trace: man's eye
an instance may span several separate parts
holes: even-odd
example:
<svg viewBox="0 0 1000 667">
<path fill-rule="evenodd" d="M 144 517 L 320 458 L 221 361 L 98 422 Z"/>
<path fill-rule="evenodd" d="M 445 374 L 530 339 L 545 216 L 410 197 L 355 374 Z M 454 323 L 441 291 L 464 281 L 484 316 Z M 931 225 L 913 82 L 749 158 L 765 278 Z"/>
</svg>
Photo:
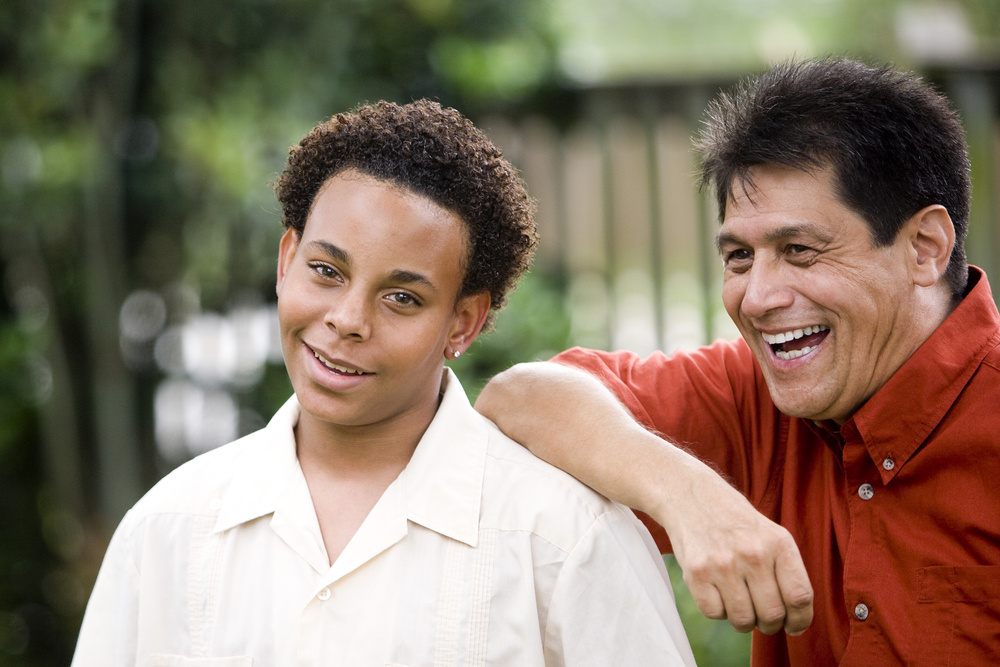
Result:
<svg viewBox="0 0 1000 667">
<path fill-rule="evenodd" d="M 816 250 L 808 246 L 796 244 L 789 244 L 784 250 L 791 261 L 806 264 L 811 264 L 815 259 L 817 255 Z"/>
<path fill-rule="evenodd" d="M 737 249 L 729 252 L 724 255 L 724 263 L 726 268 L 735 269 L 744 268 L 751 263 L 753 259 L 753 255 L 752 251 L 745 249 Z"/>
</svg>

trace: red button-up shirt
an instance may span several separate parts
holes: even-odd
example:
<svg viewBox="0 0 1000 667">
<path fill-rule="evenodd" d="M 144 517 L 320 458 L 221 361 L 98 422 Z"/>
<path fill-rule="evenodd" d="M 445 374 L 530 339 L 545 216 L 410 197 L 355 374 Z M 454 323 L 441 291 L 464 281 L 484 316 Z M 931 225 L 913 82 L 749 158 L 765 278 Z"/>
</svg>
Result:
<svg viewBox="0 0 1000 667">
<path fill-rule="evenodd" d="M 601 377 L 641 422 L 684 444 L 727 474 L 758 510 L 790 531 L 798 544 L 816 594 L 814 623 L 801 637 L 755 633 L 752 651 L 754 666 L 793 665 L 797 667 L 911 665 L 1000 665 L 1000 319 L 983 272 L 970 268 L 970 292 L 948 318 L 883 387 L 838 430 L 781 414 L 771 400 L 760 369 L 745 341 L 720 342 L 692 353 L 655 354 L 644 360 L 629 352 L 607 353 L 575 348 L 556 357 L 557 362 L 585 369 Z M 670 550 L 661 529 L 660 548 Z"/>
</svg>

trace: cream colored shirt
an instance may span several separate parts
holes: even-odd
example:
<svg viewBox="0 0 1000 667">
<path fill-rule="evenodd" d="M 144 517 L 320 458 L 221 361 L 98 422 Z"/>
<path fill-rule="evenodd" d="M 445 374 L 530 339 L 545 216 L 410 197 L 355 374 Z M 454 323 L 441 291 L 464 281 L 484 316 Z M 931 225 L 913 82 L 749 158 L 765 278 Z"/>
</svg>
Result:
<svg viewBox="0 0 1000 667">
<path fill-rule="evenodd" d="M 540 665 L 647 666 L 694 665 L 661 558 L 646 530 L 627 509 L 609 501 L 511 441 L 471 407 L 457 379 L 449 369 L 443 401 L 405 470 L 389 487 L 334 564 L 330 566 L 306 482 L 296 459 L 293 429 L 301 409 L 293 396 L 262 430 L 190 461 L 163 479 L 125 517 L 112 539 L 87 609 L 73 663 L 74 667 L 162 666 L 239 667 L 260 666 L 531 666 Z"/>
</svg>

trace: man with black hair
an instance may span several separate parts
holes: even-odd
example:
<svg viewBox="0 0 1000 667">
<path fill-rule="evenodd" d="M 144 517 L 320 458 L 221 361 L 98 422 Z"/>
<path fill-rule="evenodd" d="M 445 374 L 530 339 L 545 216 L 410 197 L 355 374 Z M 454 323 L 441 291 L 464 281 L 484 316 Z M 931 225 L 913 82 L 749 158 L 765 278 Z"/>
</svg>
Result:
<svg viewBox="0 0 1000 667">
<path fill-rule="evenodd" d="M 702 178 L 717 196 L 722 224 L 716 241 L 724 266 L 723 301 L 743 338 L 669 356 L 572 349 L 547 362 L 517 366 L 494 379 L 481 395 L 476 407 L 529 449 L 611 497 L 650 514 L 665 530 L 659 545 L 675 552 L 702 613 L 754 633 L 754 665 L 1000 665 L 1000 343 L 1000 319 L 984 272 L 966 264 L 964 249 L 970 198 L 969 163 L 962 124 L 945 99 L 912 75 L 842 59 L 779 65 L 714 102 L 698 145 L 704 157 Z"/>
</svg>

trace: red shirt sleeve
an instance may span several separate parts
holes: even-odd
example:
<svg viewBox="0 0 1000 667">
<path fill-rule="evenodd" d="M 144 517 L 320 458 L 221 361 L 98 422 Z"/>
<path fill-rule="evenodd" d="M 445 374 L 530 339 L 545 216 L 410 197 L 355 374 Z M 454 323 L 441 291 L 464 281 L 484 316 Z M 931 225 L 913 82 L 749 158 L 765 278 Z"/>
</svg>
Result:
<svg viewBox="0 0 1000 667">
<path fill-rule="evenodd" d="M 777 454 L 773 447 L 770 452 L 750 451 L 762 443 L 775 443 L 779 435 L 780 421 L 753 356 L 743 339 L 722 341 L 692 352 L 677 352 L 669 356 L 657 352 L 644 359 L 630 352 L 606 352 L 577 348 L 559 354 L 551 361 L 584 370 L 601 379 L 641 424 L 685 448 L 716 469 L 759 508 L 764 501 L 772 482 L 770 463 Z M 650 529 L 660 548 L 666 553 L 670 547 L 664 531 L 642 513 L 638 515 Z"/>
</svg>

